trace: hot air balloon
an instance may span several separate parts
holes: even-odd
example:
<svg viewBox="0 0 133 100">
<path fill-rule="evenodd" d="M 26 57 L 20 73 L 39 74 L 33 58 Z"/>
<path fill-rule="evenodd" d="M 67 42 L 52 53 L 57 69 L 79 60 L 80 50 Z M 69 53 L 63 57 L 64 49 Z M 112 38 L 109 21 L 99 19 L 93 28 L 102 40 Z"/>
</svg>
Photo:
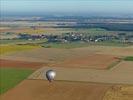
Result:
<svg viewBox="0 0 133 100">
<path fill-rule="evenodd" d="M 46 70 L 46 77 L 49 82 L 52 82 L 54 79 L 56 75 L 56 72 L 52 70 L 48 70 L 47 72 Z"/>
</svg>

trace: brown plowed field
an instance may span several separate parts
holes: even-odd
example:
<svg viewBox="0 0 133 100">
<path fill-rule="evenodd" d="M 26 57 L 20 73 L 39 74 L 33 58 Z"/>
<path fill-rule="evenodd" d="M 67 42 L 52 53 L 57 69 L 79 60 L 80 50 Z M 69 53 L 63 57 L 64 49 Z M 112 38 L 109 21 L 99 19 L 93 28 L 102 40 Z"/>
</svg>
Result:
<svg viewBox="0 0 133 100">
<path fill-rule="evenodd" d="M 19 52 L 12 54 L 7 55 L 2 58 L 9 59 L 11 59 L 23 61 L 27 60 L 33 62 L 44 62 L 48 64 L 49 66 L 56 67 L 66 67 L 80 68 L 84 68 L 101 69 L 105 69 L 109 67 L 112 64 L 120 60 L 119 57 L 118 55 L 118 57 L 114 55 L 113 56 L 108 54 L 97 54 L 97 51 L 95 50 L 90 50 L 85 48 L 81 49 L 63 49 L 45 48 L 39 48 L 39 49 L 27 51 Z"/>
<path fill-rule="evenodd" d="M 0 59 L 0 67 L 4 67 L 11 68 L 9 67 L 14 68 L 27 68 L 35 70 L 42 67 L 44 64 L 45 66 L 45 64 L 37 62 L 30 62 L 22 61 L 8 60 L 4 59 Z"/>
<path fill-rule="evenodd" d="M 110 85 L 86 83 L 75 82 L 59 81 L 55 81 L 52 83 L 47 82 L 49 81 L 39 80 L 25 80 L 17 86 L 11 90 L 10 90 L 1 96 L 1 100 L 102 100 L 106 91 L 107 91 L 110 86 Z"/>
<path fill-rule="evenodd" d="M 91 55 L 87 56 L 87 55 L 83 57 L 75 57 L 67 59 L 65 61 L 58 64 L 55 64 L 54 67 L 56 66 L 57 67 L 69 67 L 82 68 L 86 68 L 101 69 L 105 69 L 107 68 L 112 64 L 120 60 L 118 57 L 116 57 L 109 55 L 98 54 L 95 54 Z"/>
</svg>

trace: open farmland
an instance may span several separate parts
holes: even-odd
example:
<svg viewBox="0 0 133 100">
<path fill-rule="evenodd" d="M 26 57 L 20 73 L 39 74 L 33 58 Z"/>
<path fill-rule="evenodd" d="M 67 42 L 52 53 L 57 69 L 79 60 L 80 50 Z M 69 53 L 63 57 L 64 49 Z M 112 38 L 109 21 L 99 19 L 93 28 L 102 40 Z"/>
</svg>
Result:
<svg viewBox="0 0 133 100">
<path fill-rule="evenodd" d="M 91 35 L 116 35 L 116 33 L 120 33 L 123 32 L 127 34 L 131 34 L 133 33 L 132 31 L 125 31 L 128 27 L 125 28 L 124 26 L 128 26 L 131 24 L 122 24 L 122 26 L 115 24 L 117 23 L 109 24 L 105 23 L 101 23 L 101 26 L 100 25 L 99 23 L 97 27 L 97 23 L 79 23 L 76 21 L 72 22 L 74 21 L 65 21 L 61 20 L 63 21 L 7 21 L 1 22 L 1 26 L 0 31 L 3 32 L 10 32 L 19 33 L 36 34 L 59 34 L 71 32 L 75 32 L 76 34 L 76 32 L 83 33 Z M 117 26 L 115 27 L 111 26 L 113 25 Z M 133 29 L 131 27 L 131 29 L 129 28 L 131 30 Z M 100 27 L 102 26 L 104 27 Z M 126 29 L 123 29 L 124 28 Z"/>
<path fill-rule="evenodd" d="M 52 65 L 52 66 L 59 67 L 63 67 L 68 68 L 66 67 L 77 68 L 85 68 L 100 69 L 108 69 L 108 67 L 112 64 L 120 61 L 121 60 L 117 57 L 109 55 L 97 54 L 91 54 L 93 55 L 88 55 L 87 57 L 87 55 L 83 57 L 80 57 L 76 56 L 78 57 L 74 56 L 76 57 L 71 57 L 61 62 L 60 62 L 57 64 Z"/>
<path fill-rule="evenodd" d="M 13 28 L 9 27 L 9 29 L 0 29 L 1 32 L 7 32 L 20 33 L 35 34 L 52 34 L 59 35 L 63 33 L 67 33 L 71 32 L 78 33 L 82 33 L 93 36 L 98 35 L 117 35 L 115 34 L 123 32 L 130 35 L 132 34 L 132 32 L 118 31 L 110 31 L 100 28 L 78 28 L 80 29 L 74 28 L 50 28 L 44 27 L 42 28 L 38 27 L 34 29 L 30 27 L 24 27 L 18 28 L 20 27 Z"/>
<path fill-rule="evenodd" d="M 126 61 L 133 61 L 133 56 L 128 56 L 123 59 Z"/>
<path fill-rule="evenodd" d="M 130 47 L 124 47 L 96 46 L 92 46 L 91 44 L 91 46 L 83 48 L 62 49 L 60 48 L 42 48 L 26 50 L 18 52 L 11 53 L 4 55 L 1 56 L 2 59 L 4 59 L 5 64 L 2 65 L 6 66 L 11 65 L 13 66 L 11 67 L 16 68 L 18 64 L 25 65 L 22 63 L 25 63 L 27 68 L 34 69 L 38 69 L 32 74 L 27 78 L 29 79 L 23 81 L 15 87 L 11 89 L 5 93 L 0 96 L 1 100 L 17 100 L 18 98 L 24 100 L 22 99 L 29 100 L 40 100 L 44 99 L 51 100 L 61 100 L 59 99 L 68 100 L 73 100 L 77 99 L 82 100 L 82 99 L 87 100 L 89 99 L 94 100 L 103 100 L 103 98 L 108 100 L 108 93 L 110 97 L 110 92 L 109 92 L 112 87 L 112 85 L 119 84 L 131 84 L 132 87 L 133 82 L 132 73 L 132 68 L 133 62 L 131 61 L 123 61 L 122 57 L 123 58 L 132 55 L 133 53 L 132 51 L 133 49 L 130 45 Z M 48 82 L 43 79 L 45 79 L 44 74 L 46 70 L 53 68 L 57 73 L 57 77 L 55 79 L 54 83 L 49 84 Z M 107 67 L 115 61 L 122 60 L 121 62 L 120 62 L 114 66 L 109 69 Z M 129 91 L 128 88 L 125 93 L 129 95 L 132 93 L 131 87 L 129 87 Z M 124 95 L 123 94 L 122 98 L 126 98 L 128 96 Z M 32 66 L 31 62 L 34 62 L 35 66 Z M 82 65 L 88 65 L 83 67 Z M 42 65 L 42 68 L 38 67 Z M 132 96 L 129 96 L 129 98 L 132 98 Z M 115 92 L 114 96 L 117 93 Z M 71 61 L 71 65 L 69 65 L 70 63 Z M 77 64 L 75 67 L 75 63 Z M 117 96 L 114 98 L 118 98 Z M 40 64 L 39 66 L 37 65 Z M 105 69 L 107 70 L 102 70 Z"/>
<path fill-rule="evenodd" d="M 55 76 L 55 80 L 71 81 L 84 82 L 93 82 L 102 83 L 119 84 L 131 84 L 132 86 L 133 82 L 133 76 L 132 78 L 133 74 L 132 71 L 133 69 L 132 64 L 133 66 L 133 62 L 127 62 L 123 61 L 121 62 L 112 68 L 107 70 L 101 70 L 85 68 L 71 68 L 55 67 L 47 67 L 45 66 L 41 68 L 36 71 L 31 75 L 30 74 L 29 79 L 43 79 L 45 78 L 43 72 L 44 74 L 47 70 L 52 68 L 54 70 L 58 73 L 56 77 Z M 67 77 L 70 76 L 72 77 Z"/>
<path fill-rule="evenodd" d="M 0 12 L 1 16 L 0 21 L 0 100 L 133 100 L 133 0 L 63 0 L 1 0 L 0 3 L 1 8 Z"/>
<path fill-rule="evenodd" d="M 46 27 L 42 28 L 38 28 L 34 29 L 29 27 L 24 27 L 20 28 L 16 27 L 18 28 L 10 28 L 9 26 L 9 29 L 0 29 L 1 32 L 8 32 L 21 33 L 34 34 L 57 34 L 55 35 L 69 32 L 77 32 L 73 29 L 67 28 L 44 28 Z"/>
<path fill-rule="evenodd" d="M 105 69 L 107 68 L 114 63 L 120 61 L 121 56 L 113 55 L 114 56 L 107 54 L 96 54 L 99 53 L 99 50 L 96 50 L 96 48 L 93 49 L 93 46 L 89 46 L 92 48 L 84 48 L 68 49 L 64 49 L 48 48 L 44 48 L 34 49 L 29 51 L 17 52 L 13 54 L 3 55 L 2 58 L 6 59 L 10 59 L 26 61 L 42 62 L 48 64 L 48 66 L 68 67 L 80 68 L 84 68 L 101 69 Z"/>
<path fill-rule="evenodd" d="M 108 90 L 105 95 L 103 99 L 104 100 L 132 100 L 133 98 L 133 85 L 118 85 L 114 86 L 109 89 Z"/>
<path fill-rule="evenodd" d="M 101 42 L 95 43 L 97 42 L 93 43 L 95 42 L 91 43 L 79 42 L 73 42 L 71 43 L 40 43 L 41 46 L 45 48 L 59 48 L 63 49 L 61 48 L 68 49 L 79 48 L 84 47 L 97 46 L 106 46 L 119 47 L 125 47 L 132 46 L 130 44 L 126 44 L 115 42 Z"/>
<path fill-rule="evenodd" d="M 15 100 L 19 98 L 19 100 L 52 100 L 102 100 L 102 99 L 104 95 L 107 90 L 111 85 L 100 84 L 79 82 L 60 81 L 56 81 L 52 83 L 46 82 L 48 81 L 38 80 L 25 80 L 13 89 L 10 91 L 9 91 L 1 96 L 1 100 Z M 96 95 L 97 93 L 97 97 Z"/>
<path fill-rule="evenodd" d="M 89 59 L 88 63 L 89 62 L 92 63 L 94 62 L 97 61 L 97 63 L 100 57 L 100 60 L 98 64 L 98 66 L 102 66 L 104 62 L 106 67 L 110 66 L 108 64 L 113 62 L 111 61 L 116 61 L 120 58 L 122 58 L 128 56 L 133 55 L 133 49 L 130 45 L 130 47 L 119 47 L 101 46 L 88 46 L 90 47 L 80 48 L 67 49 L 53 48 L 43 48 L 33 49 L 31 50 L 18 52 L 11 54 L 0 56 L 4 59 L 18 60 L 27 61 L 41 62 L 46 63 L 51 65 L 52 64 L 58 64 L 70 62 L 75 63 L 73 62 L 74 60 L 76 64 L 76 59 L 79 60 L 80 60 L 80 58 L 84 59 L 84 60 L 82 60 L 78 62 L 84 64 L 88 62 L 85 60 L 86 59 Z M 106 60 L 106 56 L 109 62 L 106 62 L 105 64 L 104 60 Z M 96 60 L 94 61 L 94 58 L 98 60 Z M 91 67 L 93 66 L 90 63 Z M 105 56 L 105 58 L 103 57 L 101 56 Z M 88 66 L 87 64 L 85 65 Z M 103 58 L 103 62 L 102 60 Z M 94 65 L 96 65 L 95 63 Z"/>
<path fill-rule="evenodd" d="M 24 46 L 18 45 L 1 45 L 0 48 L 1 48 L 0 51 L 0 55 L 5 54 L 6 54 L 19 51 L 23 51 L 32 49 L 37 48 L 39 48 L 39 46 L 35 46 L 23 45 Z"/>
<path fill-rule="evenodd" d="M 10 60 L 4 59 L 0 59 L 0 67 L 5 68 L 16 68 L 23 69 L 23 68 L 35 70 L 40 68 L 44 65 L 45 65 L 47 64 L 36 62 L 32 62 L 24 61 L 20 61 Z"/>
<path fill-rule="evenodd" d="M 25 68 L 20 69 L 14 68 L 5 68 L 1 66 L 0 69 L 0 94 L 4 93 L 5 92 L 14 87 L 23 80 L 29 75 L 32 73 L 32 70 L 28 69 L 23 69 Z"/>
<path fill-rule="evenodd" d="M 1 44 L 2 45 L 19 45 L 23 46 L 27 44 L 28 46 L 28 44 L 34 46 L 32 45 L 36 45 L 36 47 L 39 43 L 43 43 L 47 41 L 46 39 L 40 40 L 31 40 L 19 39 L 16 39 L 12 40 L 0 40 Z"/>
<path fill-rule="evenodd" d="M 51 100 L 69 100 L 73 100 L 77 99 L 82 100 L 104 100 L 102 99 L 108 100 L 109 96 L 113 97 L 117 100 L 119 97 L 119 95 L 116 96 L 117 93 L 121 95 L 121 92 L 116 90 L 115 94 L 110 88 L 114 87 L 114 89 L 116 84 L 120 84 L 123 88 L 123 84 L 129 84 L 132 86 L 133 83 L 132 79 L 133 73 L 132 74 L 133 67 L 132 69 L 133 61 L 124 61 L 124 58 L 133 55 L 133 46 L 107 46 L 91 45 L 87 45 L 87 47 L 79 46 L 72 47 L 68 48 L 65 48 L 62 46 L 55 48 L 45 48 L 35 45 L 36 46 L 26 45 L 8 45 L 6 44 L 4 49 L 5 53 L 3 52 L 0 59 L 2 67 L 8 69 L 12 68 L 20 70 L 23 68 L 27 70 L 37 70 L 32 74 L 25 80 L 20 83 L 15 83 L 16 87 L 10 89 L 6 92 L 0 96 L 0 100 L 17 100 L 18 98 L 24 100 L 40 100 L 44 99 Z M 48 69 L 52 69 L 56 71 L 57 75 L 54 82 L 49 84 L 45 79 L 44 74 Z M 121 98 L 126 98 L 129 96 L 127 100 L 131 100 L 129 99 L 132 98 L 132 87 L 130 87 L 123 92 Z M 1 46 L 4 47 L 4 44 Z"/>
</svg>

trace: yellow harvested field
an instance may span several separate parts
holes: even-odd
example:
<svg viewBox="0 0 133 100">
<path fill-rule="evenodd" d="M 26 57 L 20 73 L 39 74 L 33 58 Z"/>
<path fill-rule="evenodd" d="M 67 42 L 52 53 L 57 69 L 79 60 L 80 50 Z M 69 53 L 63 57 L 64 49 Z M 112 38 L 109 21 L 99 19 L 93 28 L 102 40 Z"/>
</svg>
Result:
<svg viewBox="0 0 133 100">
<path fill-rule="evenodd" d="M 125 85 L 121 86 L 123 85 L 117 85 L 119 86 L 114 86 L 109 89 L 106 93 L 103 100 L 133 100 L 133 85 Z"/>
<path fill-rule="evenodd" d="M 35 28 L 37 29 L 27 28 L 29 29 L 24 29 L 19 31 L 22 32 L 30 34 L 45 34 L 43 33 L 51 34 L 52 33 L 53 34 L 54 33 L 58 34 L 59 32 L 59 34 L 63 32 L 63 31 L 67 31 L 62 29 L 46 28 Z"/>
<path fill-rule="evenodd" d="M 10 27 L 1 27 L 0 25 L 0 30 L 10 29 Z"/>
<path fill-rule="evenodd" d="M 12 28 L 6 29 L 0 29 L 1 32 L 8 32 L 21 33 L 34 34 L 59 34 L 63 33 L 72 32 L 72 30 L 67 28 L 68 29 L 62 28 L 38 28 L 32 29 L 34 28 L 29 28 L 21 27 L 23 28 L 11 29 Z"/>
<path fill-rule="evenodd" d="M 22 31 L 22 32 L 30 34 L 36 33 L 37 34 L 42 34 L 48 31 L 44 29 L 34 29 L 36 30 L 32 29 L 25 29 L 20 31 Z"/>
<path fill-rule="evenodd" d="M 9 53 L 19 51 L 30 50 L 31 49 L 38 48 L 40 46 L 36 46 L 22 45 L 1 45 L 0 48 L 1 48 L 0 51 L 0 55 Z"/>
</svg>

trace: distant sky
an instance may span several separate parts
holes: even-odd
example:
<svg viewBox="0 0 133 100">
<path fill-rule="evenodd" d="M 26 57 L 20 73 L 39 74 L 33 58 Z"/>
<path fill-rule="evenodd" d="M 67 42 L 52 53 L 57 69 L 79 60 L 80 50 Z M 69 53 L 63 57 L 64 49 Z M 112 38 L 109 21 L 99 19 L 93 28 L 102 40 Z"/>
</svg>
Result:
<svg viewBox="0 0 133 100">
<path fill-rule="evenodd" d="M 86 14 L 93 13 L 97 13 L 118 14 L 132 14 L 133 16 L 133 0 L 0 0 L 1 9 L 1 13 L 7 14 L 10 13 L 26 14 L 30 13 L 34 14 L 43 13 L 68 13 L 72 14 L 77 13 L 88 13 Z"/>
</svg>

